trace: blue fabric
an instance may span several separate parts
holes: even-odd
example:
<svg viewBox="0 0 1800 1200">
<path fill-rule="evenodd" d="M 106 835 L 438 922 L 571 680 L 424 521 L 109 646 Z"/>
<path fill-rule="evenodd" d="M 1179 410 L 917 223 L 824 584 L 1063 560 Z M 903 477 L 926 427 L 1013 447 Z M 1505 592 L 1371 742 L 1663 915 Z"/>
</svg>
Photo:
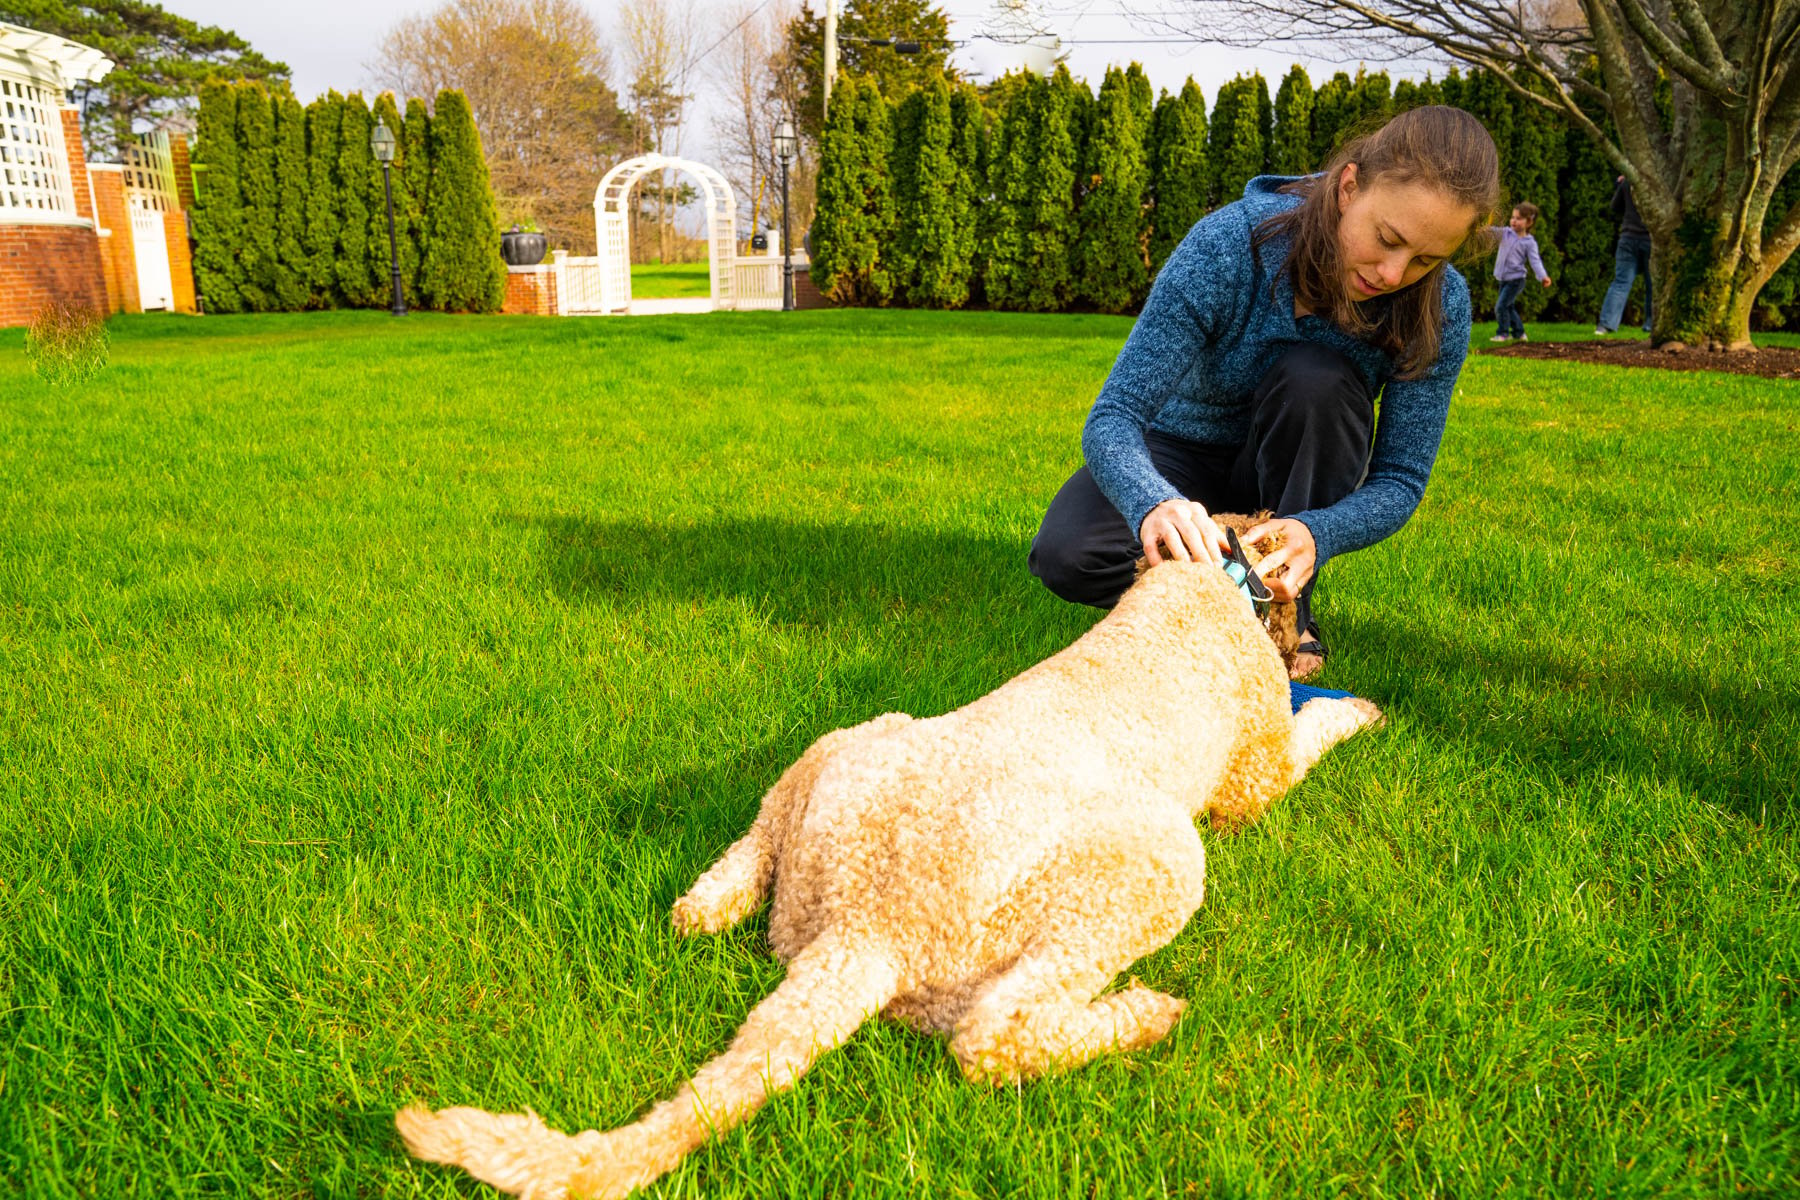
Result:
<svg viewBox="0 0 1800 1200">
<path fill-rule="evenodd" d="M 1500 282 L 1496 304 L 1497 335 L 1513 337 L 1525 337 L 1525 328 L 1516 304 L 1525 286 L 1525 280 L 1521 278 Z"/>
<path fill-rule="evenodd" d="M 1454 388 L 1468 350 L 1471 316 L 1467 281 L 1449 265 L 1442 266 L 1443 325 L 1439 358 L 1423 377 L 1408 381 L 1391 380 L 1395 367 L 1385 354 L 1313 315 L 1295 319 L 1293 289 L 1285 267 L 1290 238 L 1276 238 L 1252 254 L 1252 232 L 1261 221 L 1300 202 L 1298 197 L 1276 192 L 1291 179 L 1264 175 L 1249 181 L 1242 199 L 1216 210 L 1196 223 L 1156 277 L 1151 294 L 1087 419 L 1081 445 L 1094 482 L 1136 533 L 1150 509 L 1181 494 L 1156 471 L 1143 440 L 1145 428 L 1213 446 L 1242 447 L 1248 439 L 1252 396 L 1259 382 L 1288 346 L 1305 340 L 1334 348 L 1349 358 L 1381 401 L 1365 482 L 1331 506 L 1286 515 L 1302 520 L 1314 535 L 1319 567 L 1332 557 L 1376 543 L 1398 530 L 1418 506 L 1435 460 Z"/>
<path fill-rule="evenodd" d="M 1307 701 L 1317 698 L 1353 698 L 1353 694 L 1349 692 L 1310 686 L 1290 681 L 1290 700 L 1292 711 L 1296 714 Z"/>
<path fill-rule="evenodd" d="M 1529 234 L 1520 236 L 1508 225 L 1490 227 L 1500 238 L 1493 274 L 1494 279 L 1501 282 L 1526 279 L 1528 266 L 1531 274 L 1541 281 L 1547 279 L 1547 273 L 1543 267 L 1535 237 Z"/>
<path fill-rule="evenodd" d="M 1652 283 L 1649 277 L 1651 246 L 1649 237 L 1622 233 L 1618 240 L 1615 256 L 1615 275 L 1604 298 L 1598 324 L 1599 328 L 1609 333 L 1617 330 L 1636 278 L 1641 274 L 1645 279 L 1645 317 L 1643 329 L 1648 332 L 1651 328 Z"/>
</svg>

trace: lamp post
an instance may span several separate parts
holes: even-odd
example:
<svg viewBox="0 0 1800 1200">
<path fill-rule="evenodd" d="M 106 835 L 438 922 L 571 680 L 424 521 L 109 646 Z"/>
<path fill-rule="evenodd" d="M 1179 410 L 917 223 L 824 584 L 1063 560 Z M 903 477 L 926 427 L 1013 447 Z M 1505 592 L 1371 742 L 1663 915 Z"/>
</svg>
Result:
<svg viewBox="0 0 1800 1200">
<path fill-rule="evenodd" d="M 386 125 L 384 119 L 379 118 L 371 137 L 371 148 L 383 171 L 390 242 L 393 296 L 391 313 L 395 316 L 404 316 L 406 312 L 398 263 L 390 168 L 395 155 L 396 138 Z"/>
<path fill-rule="evenodd" d="M 798 141 L 792 121 L 785 119 L 778 126 L 773 138 L 774 148 L 781 165 L 782 179 L 782 246 L 784 259 L 783 270 L 783 311 L 793 311 L 795 307 L 791 247 L 789 233 L 789 213 L 788 183 L 789 163 L 797 155 Z"/>
</svg>

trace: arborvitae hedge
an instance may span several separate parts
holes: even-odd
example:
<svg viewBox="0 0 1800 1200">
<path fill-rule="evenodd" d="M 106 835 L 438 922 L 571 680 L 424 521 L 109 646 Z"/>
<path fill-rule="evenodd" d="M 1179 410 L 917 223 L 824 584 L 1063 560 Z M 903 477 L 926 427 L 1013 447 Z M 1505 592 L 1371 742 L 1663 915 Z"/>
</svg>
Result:
<svg viewBox="0 0 1800 1200">
<path fill-rule="evenodd" d="M 952 131 L 951 154 L 956 172 L 953 217 L 953 249 L 945 257 L 946 269 L 939 297 L 946 307 L 959 307 L 975 296 L 978 286 L 982 215 L 987 194 L 988 118 L 977 91 L 970 85 L 961 84 L 950 95 L 950 112 Z M 959 275 L 961 294 L 957 295 Z"/>
<path fill-rule="evenodd" d="M 427 209 L 427 250 L 421 274 L 421 291 L 429 305 L 449 312 L 497 312 L 504 300 L 506 266 L 501 258 L 498 219 L 487 169 L 469 105 L 462 91 L 447 89 L 438 94 L 431 129 L 431 155 L 434 169 Z"/>
<path fill-rule="evenodd" d="M 209 84 L 202 88 L 196 123 L 194 158 L 197 172 L 194 224 L 197 243 L 193 266 L 203 310 L 212 313 L 242 312 L 240 249 L 243 234 L 239 172 L 239 146 L 237 128 L 238 89 L 228 84 Z"/>
<path fill-rule="evenodd" d="M 1149 114 L 1140 111 L 1134 86 L 1124 71 L 1114 67 L 1107 72 L 1097 99 L 1086 168 L 1088 188 L 1079 212 L 1076 251 L 1076 293 L 1104 312 L 1124 312 L 1141 304 L 1150 284 L 1143 243 L 1143 216 L 1149 176 L 1146 147 Z"/>
<path fill-rule="evenodd" d="M 307 307 L 311 296 L 310 264 L 306 248 L 307 191 L 308 173 L 305 111 L 294 97 L 286 93 L 275 98 L 275 168 L 277 203 L 272 288 L 274 307 L 281 311 L 297 311 Z"/>
<path fill-rule="evenodd" d="M 834 86 L 833 101 L 824 130 L 820 172 L 816 185 L 816 205 L 812 257 L 814 281 L 821 291 L 839 300 L 864 305 L 885 303 L 891 294 L 894 220 L 889 178 L 892 132 L 878 88 L 871 82 L 843 78 Z"/>
<path fill-rule="evenodd" d="M 196 135 L 195 273 L 206 312 L 282 311 L 339 306 L 387 307 L 392 297 L 386 204 L 381 175 L 368 140 L 373 121 L 360 96 L 322 95 L 303 109 L 285 92 L 273 95 L 255 83 L 204 88 Z M 398 139 L 393 174 L 395 231 L 402 282 L 410 307 L 449 306 L 461 311 L 492 311 L 504 297 L 504 270 L 486 167 L 466 103 L 457 96 L 444 123 L 433 120 L 422 101 L 409 101 L 404 119 L 391 96 L 383 95 L 377 106 Z M 424 218 L 424 198 L 433 191 L 433 141 L 444 143 L 445 185 L 456 197 L 438 214 L 451 232 L 437 264 L 437 292 L 429 298 L 420 290 L 424 247 L 432 239 Z"/>
<path fill-rule="evenodd" d="M 1067 305 L 1072 297 L 1074 243 L 1076 238 L 1075 201 L 1079 122 L 1084 120 L 1090 100 L 1085 84 L 1074 80 L 1064 65 L 1048 80 L 1035 80 L 1030 92 L 1032 99 L 1027 150 L 1029 163 L 1025 201 L 1024 252 L 1024 276 L 1020 307 L 1028 311 L 1054 311 Z"/>
<path fill-rule="evenodd" d="M 989 102 L 996 104 L 999 115 L 988 149 L 988 204 L 982 216 L 978 259 L 983 265 L 983 286 L 990 307 L 1013 310 L 1022 306 L 1026 268 L 1025 239 L 1028 217 L 1026 202 L 1031 172 L 1030 113 L 1033 102 L 1034 76 L 1023 72 L 1006 75 L 996 83 Z"/>
<path fill-rule="evenodd" d="M 1239 76 L 1221 88 L 1209 130 L 1208 159 L 1213 172 L 1213 206 L 1228 204 L 1240 198 L 1248 181 L 1266 171 L 1267 150 L 1266 131 L 1273 122 L 1265 119 L 1265 109 L 1273 116 L 1264 78 L 1258 72 L 1248 77 Z"/>
<path fill-rule="evenodd" d="M 894 291 L 916 306 L 957 308 L 967 301 L 974 251 L 969 226 L 969 190 L 963 180 L 964 167 L 958 162 L 950 87 L 942 78 L 934 78 L 907 96 L 898 109 L 894 132 L 893 183 L 897 225 L 894 260 Z"/>
<path fill-rule="evenodd" d="M 1308 75 L 1300 65 L 1295 64 L 1283 79 L 1274 102 L 1274 122 L 1269 154 L 1269 171 L 1279 175 L 1302 175 L 1316 170 L 1319 164 L 1313 158 L 1312 129 L 1313 90 Z"/>
<path fill-rule="evenodd" d="M 1210 173 L 1206 157 L 1207 123 L 1203 92 L 1190 77 L 1177 97 L 1165 96 L 1156 109 L 1153 157 L 1153 231 L 1150 243 L 1150 265 L 1153 271 L 1159 269 L 1195 222 L 1206 212 Z"/>
<path fill-rule="evenodd" d="M 407 101 L 400 165 L 405 181 L 409 248 L 402 251 L 403 285 L 408 306 L 420 306 L 423 302 L 419 289 L 420 278 L 427 242 L 425 218 L 432 170 L 429 127 L 430 118 L 424 100 L 414 97 Z"/>
<path fill-rule="evenodd" d="M 338 136 L 336 181 L 338 210 L 337 251 L 334 263 L 337 289 L 346 304 L 355 307 L 374 307 L 380 304 L 380 291 L 371 277 L 369 241 L 369 199 L 379 182 L 369 142 L 372 126 L 367 105 L 359 91 L 344 97 Z"/>
<path fill-rule="evenodd" d="M 278 306 L 275 294 L 276 255 L 275 239 L 279 218 L 279 197 L 275 170 L 274 115 L 269 95 L 260 84 L 250 84 L 240 91 L 237 108 L 242 235 L 240 250 L 244 270 L 239 287 L 247 312 L 275 311 Z"/>
</svg>

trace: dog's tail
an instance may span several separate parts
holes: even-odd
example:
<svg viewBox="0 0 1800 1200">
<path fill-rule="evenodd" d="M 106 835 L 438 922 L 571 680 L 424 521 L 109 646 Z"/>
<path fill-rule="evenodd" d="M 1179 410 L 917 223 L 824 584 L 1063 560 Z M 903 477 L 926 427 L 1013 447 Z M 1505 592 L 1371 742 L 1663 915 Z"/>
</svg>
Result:
<svg viewBox="0 0 1800 1200">
<path fill-rule="evenodd" d="M 784 983 L 752 1010 L 728 1050 L 706 1064 L 673 1098 L 658 1105 L 636 1123 L 604 1133 L 591 1130 L 571 1137 L 551 1130 L 534 1114 L 494 1114 L 471 1108 L 408 1108 L 397 1114 L 396 1124 L 411 1154 L 429 1161 L 458 1165 L 496 1188 L 536 1200 L 569 1197 L 619 1197 L 660 1177 L 710 1137 L 732 1128 L 759 1109 L 770 1092 L 789 1088 L 822 1052 L 837 1047 L 897 995 L 898 972 L 887 955 L 853 948 L 827 933 L 792 960 Z"/>
</svg>

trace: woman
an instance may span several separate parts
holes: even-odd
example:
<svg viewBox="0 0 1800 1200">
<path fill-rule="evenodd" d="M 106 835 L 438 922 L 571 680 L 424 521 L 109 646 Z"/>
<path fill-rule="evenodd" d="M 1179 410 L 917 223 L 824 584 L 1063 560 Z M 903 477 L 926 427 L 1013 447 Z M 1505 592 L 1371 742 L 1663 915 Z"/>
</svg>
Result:
<svg viewBox="0 0 1800 1200">
<path fill-rule="evenodd" d="M 1136 557 L 1219 560 L 1227 545 L 1208 512 L 1270 510 L 1276 515 L 1250 535 L 1279 529 L 1287 540 L 1258 566 L 1276 600 L 1295 600 L 1303 642 L 1292 673 L 1301 679 L 1322 667 L 1327 650 L 1309 603 L 1319 569 L 1333 556 L 1373 545 L 1401 528 L 1423 495 L 1470 339 L 1470 305 L 1466 282 L 1448 262 L 1487 226 L 1499 198 L 1498 159 L 1491 136 L 1475 118 L 1455 108 L 1431 106 L 1408 111 L 1341 148 L 1322 174 L 1296 179 L 1254 178 L 1241 198 L 1198 221 L 1158 275 L 1151 295 L 1088 417 L 1082 441 L 1086 465 L 1055 496 L 1031 549 L 1030 568 L 1057 596 L 1109 608 L 1131 582 Z"/>
</svg>

